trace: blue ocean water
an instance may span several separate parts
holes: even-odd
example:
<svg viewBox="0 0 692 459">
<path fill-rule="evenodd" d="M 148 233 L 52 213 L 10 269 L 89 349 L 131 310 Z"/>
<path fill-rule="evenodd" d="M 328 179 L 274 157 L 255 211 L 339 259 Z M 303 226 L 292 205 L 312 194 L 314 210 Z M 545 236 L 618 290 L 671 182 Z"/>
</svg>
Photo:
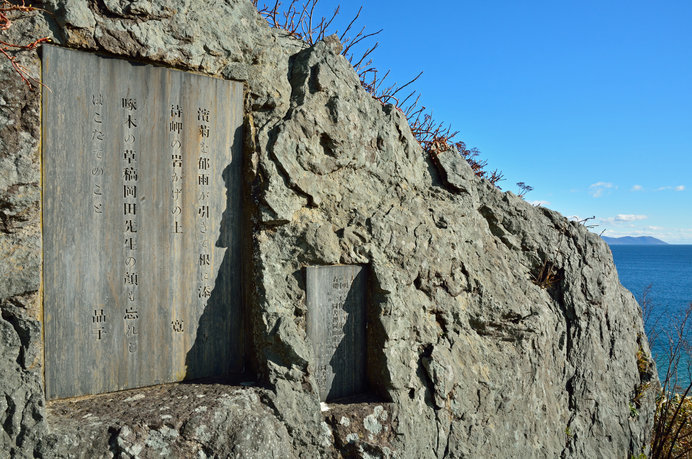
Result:
<svg viewBox="0 0 692 459">
<path fill-rule="evenodd" d="M 641 304 L 642 296 L 648 290 L 646 298 L 653 311 L 645 324 L 646 331 L 659 372 L 659 376 L 663 379 L 668 365 L 668 335 L 675 332 L 676 328 L 680 325 L 682 316 L 692 301 L 692 245 L 665 245 L 655 246 L 613 245 L 611 249 L 621 284 L 631 291 Z M 692 378 L 691 360 L 688 352 L 682 359 L 678 369 L 678 386 L 686 386 Z M 689 317 L 687 338 L 692 345 L 692 317 Z"/>
</svg>

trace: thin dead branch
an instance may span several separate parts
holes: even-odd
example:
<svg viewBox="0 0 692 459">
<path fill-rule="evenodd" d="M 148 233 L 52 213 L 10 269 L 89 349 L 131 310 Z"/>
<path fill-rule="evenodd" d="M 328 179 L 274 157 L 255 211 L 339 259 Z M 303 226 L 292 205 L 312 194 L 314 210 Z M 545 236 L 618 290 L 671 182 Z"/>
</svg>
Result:
<svg viewBox="0 0 692 459">
<path fill-rule="evenodd" d="M 36 48 L 41 44 L 51 40 L 47 37 L 35 39 L 35 40 L 27 44 L 12 43 L 6 41 L 0 40 L 0 54 L 10 62 L 14 71 L 18 74 L 22 81 L 31 89 L 42 84 L 36 77 L 31 76 L 29 70 L 18 62 L 16 52 L 21 51 L 32 50 Z M 13 25 L 13 21 L 20 19 L 30 13 L 41 9 L 25 4 L 24 0 L 18 5 L 5 0 L 0 1 L 0 31 L 8 31 Z"/>
<path fill-rule="evenodd" d="M 683 387 L 679 386 L 679 373 L 690 356 L 690 345 L 688 337 L 692 320 L 692 303 L 688 306 L 681 316 L 667 321 L 668 325 L 665 330 L 661 330 L 656 324 L 652 327 L 651 319 L 658 321 L 660 316 L 653 313 L 653 306 L 647 297 L 650 289 L 646 288 L 640 302 L 645 323 L 650 330 L 651 344 L 658 342 L 665 347 L 666 370 L 661 389 L 656 399 L 656 406 L 650 458 L 692 458 L 692 399 L 689 394 L 692 388 L 688 366 L 687 371 L 687 378 Z M 658 341 L 663 337 L 664 343 Z"/>
<path fill-rule="evenodd" d="M 377 100 L 384 104 L 392 104 L 405 116 L 411 128 L 412 133 L 423 149 L 432 156 L 436 155 L 445 150 L 455 148 L 469 164 L 476 175 L 489 181 L 499 188 L 498 182 L 503 180 L 503 173 L 497 170 L 490 172 L 486 170 L 487 162 L 478 160 L 478 150 L 474 148 L 469 150 L 463 142 L 452 141 L 458 133 L 443 123 L 437 122 L 426 108 L 419 105 L 420 96 L 415 90 L 401 95 L 403 90 L 409 87 L 420 78 L 423 72 L 401 85 L 395 82 L 389 85 L 385 82 L 391 72 L 385 72 L 382 76 L 374 65 L 370 56 L 379 47 L 379 41 L 361 51 L 356 51 L 363 42 L 381 33 L 382 29 L 367 34 L 364 26 L 354 35 L 350 35 L 362 13 L 361 6 L 355 15 L 341 33 L 335 31 L 343 45 L 342 55 L 346 57 L 355 70 L 364 89 Z M 253 0 L 253 4 L 271 27 L 282 29 L 294 38 L 301 39 L 310 46 L 325 38 L 340 11 L 340 7 L 336 8 L 329 17 L 321 17 L 317 20 L 316 7 L 319 0 L 292 0 L 284 5 L 280 0 L 258 6 L 258 0 Z"/>
</svg>

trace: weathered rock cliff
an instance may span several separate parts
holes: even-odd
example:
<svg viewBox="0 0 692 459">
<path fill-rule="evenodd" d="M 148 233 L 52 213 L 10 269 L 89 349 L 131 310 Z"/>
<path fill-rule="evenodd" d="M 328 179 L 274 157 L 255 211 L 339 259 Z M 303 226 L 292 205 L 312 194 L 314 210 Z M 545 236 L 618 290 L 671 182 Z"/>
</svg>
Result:
<svg viewBox="0 0 692 459">
<path fill-rule="evenodd" d="M 248 0 L 204 1 L 106 1 L 49 0 L 44 7 L 49 11 L 16 22 L 8 41 L 48 35 L 58 44 L 246 81 L 246 171 L 248 271 L 248 310 L 253 328 L 253 365 L 263 389 L 222 386 L 171 386 L 46 405 L 42 390 L 40 312 L 41 225 L 40 220 L 40 96 L 26 89 L 5 60 L 0 60 L 0 343 L 0 450 L 18 457 L 157 457 L 162 456 L 305 457 L 345 455 L 412 457 L 627 457 L 646 446 L 653 414 L 653 385 L 635 401 L 635 397 L 654 372 L 639 373 L 636 351 L 649 353 L 638 306 L 630 293 L 620 286 L 608 246 L 582 226 L 550 210 L 535 207 L 476 178 L 460 156 L 451 150 L 431 160 L 415 141 L 402 114 L 367 95 L 333 37 L 310 48 L 269 28 Z M 315 385 L 313 357 L 305 329 L 305 265 L 339 263 L 368 265 L 372 284 L 367 365 L 372 398 L 322 413 Z M 38 75 L 41 53 L 21 53 L 21 63 Z M 637 416 L 630 407 L 641 403 Z"/>
</svg>

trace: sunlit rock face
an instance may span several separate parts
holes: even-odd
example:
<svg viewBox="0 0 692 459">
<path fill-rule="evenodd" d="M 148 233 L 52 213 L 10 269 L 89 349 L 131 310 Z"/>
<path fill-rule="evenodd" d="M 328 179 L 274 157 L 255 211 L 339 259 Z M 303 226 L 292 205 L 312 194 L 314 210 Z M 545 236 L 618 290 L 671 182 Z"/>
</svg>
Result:
<svg viewBox="0 0 692 459">
<path fill-rule="evenodd" d="M 365 92 L 334 37 L 310 47 L 268 27 L 249 1 L 202 2 L 184 1 L 101 2 L 51 1 L 29 18 L 18 21 L 8 32 L 8 42 L 49 35 L 56 44 L 245 82 L 246 88 L 244 135 L 244 311 L 249 341 L 245 379 L 263 387 L 240 389 L 228 386 L 140 389 L 124 395 L 101 395 L 78 402 L 51 403 L 46 410 L 42 373 L 40 93 L 26 89 L 6 60 L 0 60 L 0 348 L 0 450 L 14 456 L 156 457 L 168 454 L 251 457 L 328 457 L 343 454 L 372 457 L 621 457 L 639 453 L 649 440 L 656 378 L 652 365 L 640 373 L 635 356 L 640 349 L 650 355 L 638 306 L 630 293 L 620 286 L 608 246 L 580 225 L 477 179 L 459 155 L 450 150 L 431 159 L 416 142 L 403 115 L 391 105 L 383 105 Z M 315 351 L 306 332 L 307 315 L 305 266 L 364 265 L 368 273 L 367 318 L 367 392 L 354 402 L 320 407 Z M 20 53 L 19 61 L 35 75 L 40 73 L 40 52 Z"/>
</svg>

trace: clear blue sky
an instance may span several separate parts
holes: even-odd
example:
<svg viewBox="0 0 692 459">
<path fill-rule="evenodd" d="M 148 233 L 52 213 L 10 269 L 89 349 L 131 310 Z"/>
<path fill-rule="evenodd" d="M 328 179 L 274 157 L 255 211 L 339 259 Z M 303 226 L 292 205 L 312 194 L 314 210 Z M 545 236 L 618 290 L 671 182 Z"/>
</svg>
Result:
<svg viewBox="0 0 692 459">
<path fill-rule="evenodd" d="M 597 231 L 611 236 L 650 235 L 672 243 L 692 243 L 692 2 L 688 1 L 503 1 L 445 1 L 373 0 L 365 2 L 359 23 L 371 31 L 385 29 L 376 39 L 381 45 L 372 57 L 380 70 L 391 69 L 391 81 L 406 82 L 422 70 L 424 74 L 415 84 L 423 105 L 431 109 L 437 119 L 451 124 L 468 146 L 478 148 L 491 167 L 503 170 L 506 180 L 500 183 L 503 189 L 517 191 L 516 182 L 523 181 L 535 188 L 525 197 L 569 216 L 596 217 Z M 362 3 L 342 1 L 342 20 L 350 19 Z M 333 0 L 319 0 L 325 14 L 340 2 Z"/>
</svg>

